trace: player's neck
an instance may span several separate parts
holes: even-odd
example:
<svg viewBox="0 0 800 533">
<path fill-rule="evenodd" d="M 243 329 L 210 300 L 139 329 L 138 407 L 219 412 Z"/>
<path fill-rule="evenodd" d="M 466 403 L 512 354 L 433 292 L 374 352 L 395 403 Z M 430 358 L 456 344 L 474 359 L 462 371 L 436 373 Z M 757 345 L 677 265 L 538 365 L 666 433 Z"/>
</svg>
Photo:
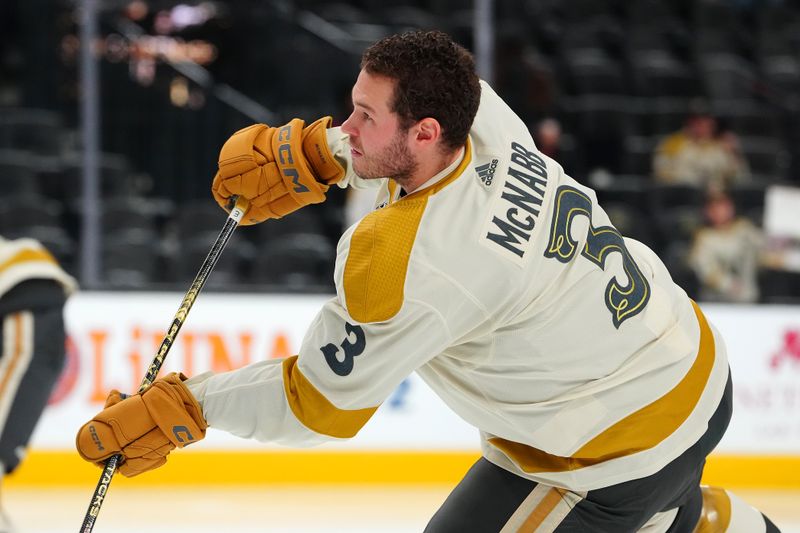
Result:
<svg viewBox="0 0 800 533">
<path fill-rule="evenodd" d="M 405 194 L 410 194 L 422 187 L 428 182 L 454 163 L 463 153 L 460 148 L 444 154 L 438 154 L 438 157 L 422 157 L 419 166 L 416 170 L 408 179 L 398 183 L 401 187 Z"/>
</svg>

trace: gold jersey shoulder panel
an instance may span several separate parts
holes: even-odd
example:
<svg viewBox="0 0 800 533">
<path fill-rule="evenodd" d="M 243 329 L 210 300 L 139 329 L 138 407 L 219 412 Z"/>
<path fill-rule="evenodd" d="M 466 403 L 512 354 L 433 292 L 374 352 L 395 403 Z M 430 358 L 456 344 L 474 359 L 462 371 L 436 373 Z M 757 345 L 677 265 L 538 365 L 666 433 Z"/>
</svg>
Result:
<svg viewBox="0 0 800 533">
<path fill-rule="evenodd" d="M 451 173 L 432 186 L 422 189 L 365 216 L 357 226 L 351 239 L 343 279 L 345 302 L 350 316 L 357 321 L 363 323 L 379 322 L 389 320 L 400 311 L 404 298 L 404 288 L 409 261 L 419 225 L 430 197 L 438 192 L 464 173 L 471 161 L 471 143 L 468 139 L 463 159 Z"/>
<path fill-rule="evenodd" d="M 406 274 L 409 260 L 419 224 L 427 202 L 427 196 L 412 199 L 408 198 L 371 213 L 360 222 L 352 237 L 344 274 L 345 301 L 349 313 L 357 322 L 365 323 L 385 321 L 393 317 L 402 307 Z"/>
</svg>

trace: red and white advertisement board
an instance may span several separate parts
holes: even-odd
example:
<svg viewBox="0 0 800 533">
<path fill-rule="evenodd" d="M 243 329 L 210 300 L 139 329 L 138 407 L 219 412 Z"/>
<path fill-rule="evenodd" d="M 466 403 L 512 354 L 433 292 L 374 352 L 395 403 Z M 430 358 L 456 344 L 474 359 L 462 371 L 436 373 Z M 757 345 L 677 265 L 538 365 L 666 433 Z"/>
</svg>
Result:
<svg viewBox="0 0 800 533">
<path fill-rule="evenodd" d="M 708 318 L 725 337 L 734 385 L 734 414 L 725 436 L 717 451 L 746 454 L 751 453 L 800 455 L 800 306 L 728 306 L 707 304 L 702 307 Z"/>
</svg>

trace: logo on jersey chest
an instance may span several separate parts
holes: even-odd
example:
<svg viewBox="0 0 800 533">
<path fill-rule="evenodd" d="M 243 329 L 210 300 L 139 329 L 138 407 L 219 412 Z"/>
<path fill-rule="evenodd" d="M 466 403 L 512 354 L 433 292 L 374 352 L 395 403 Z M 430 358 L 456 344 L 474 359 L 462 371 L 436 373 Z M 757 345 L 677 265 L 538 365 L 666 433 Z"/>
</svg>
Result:
<svg viewBox="0 0 800 533">
<path fill-rule="evenodd" d="M 519 259 L 523 258 L 526 248 L 536 224 L 544 197 L 548 179 L 545 161 L 536 153 L 528 150 L 518 143 L 511 142 L 511 162 L 507 171 L 508 175 L 503 185 L 501 200 L 495 210 L 486 239 L 506 252 L 510 252 Z"/>
</svg>

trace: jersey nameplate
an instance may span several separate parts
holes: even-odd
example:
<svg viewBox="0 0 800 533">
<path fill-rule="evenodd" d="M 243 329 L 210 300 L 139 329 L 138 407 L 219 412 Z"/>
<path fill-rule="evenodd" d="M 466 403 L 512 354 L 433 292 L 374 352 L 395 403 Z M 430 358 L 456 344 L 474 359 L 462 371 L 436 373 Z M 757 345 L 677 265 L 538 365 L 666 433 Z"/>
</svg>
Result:
<svg viewBox="0 0 800 533">
<path fill-rule="evenodd" d="M 494 213 L 485 238 L 505 253 L 512 253 L 514 259 L 519 260 L 523 258 L 539 215 L 547 184 L 546 162 L 537 154 L 527 149 L 517 142 L 511 142 L 511 163 L 507 170 L 507 177 L 503 185 L 502 200 L 498 202 L 499 212 Z"/>
</svg>

